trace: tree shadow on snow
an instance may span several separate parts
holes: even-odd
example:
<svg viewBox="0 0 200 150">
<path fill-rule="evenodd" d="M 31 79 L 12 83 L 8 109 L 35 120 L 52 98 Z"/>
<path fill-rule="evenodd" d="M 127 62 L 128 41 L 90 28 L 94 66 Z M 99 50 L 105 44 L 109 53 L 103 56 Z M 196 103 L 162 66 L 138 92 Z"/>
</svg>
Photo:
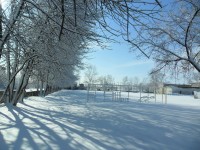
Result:
<svg viewBox="0 0 200 150">
<path fill-rule="evenodd" d="M 6 150 L 8 149 L 8 147 L 1 132 L 0 133 L 0 140 L 1 146 L 0 147 L 4 148 Z"/>
<path fill-rule="evenodd" d="M 14 119 L 7 117 L 7 119 L 13 123 L 4 125 L 4 129 L 18 128 L 19 132 L 18 132 L 16 140 L 10 143 L 6 142 L 4 135 L 0 135 L 0 140 L 3 141 L 3 149 L 25 149 L 28 147 L 35 150 L 40 149 L 57 150 L 118 150 L 149 149 L 158 150 L 163 149 L 178 150 L 191 149 L 196 150 L 200 149 L 200 111 L 196 109 L 184 108 L 186 107 L 171 106 L 148 104 L 142 104 L 133 102 L 127 103 L 115 103 L 109 102 L 103 103 L 86 103 L 85 98 L 87 92 L 73 91 L 63 91 L 65 90 L 51 94 L 42 100 L 49 102 L 47 107 L 42 106 L 38 109 L 38 105 L 30 105 L 28 100 L 19 108 L 8 108 Z"/>
</svg>

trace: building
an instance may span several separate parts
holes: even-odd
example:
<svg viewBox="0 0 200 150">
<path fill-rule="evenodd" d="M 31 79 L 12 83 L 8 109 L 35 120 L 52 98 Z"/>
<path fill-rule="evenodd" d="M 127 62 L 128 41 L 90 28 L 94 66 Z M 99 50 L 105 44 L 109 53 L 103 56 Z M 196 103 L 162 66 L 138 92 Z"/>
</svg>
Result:
<svg viewBox="0 0 200 150">
<path fill-rule="evenodd" d="M 200 92 L 200 86 L 197 84 L 164 84 L 164 90 L 166 94 L 180 94 L 193 95 L 194 93 L 194 91 L 196 91 Z"/>
</svg>

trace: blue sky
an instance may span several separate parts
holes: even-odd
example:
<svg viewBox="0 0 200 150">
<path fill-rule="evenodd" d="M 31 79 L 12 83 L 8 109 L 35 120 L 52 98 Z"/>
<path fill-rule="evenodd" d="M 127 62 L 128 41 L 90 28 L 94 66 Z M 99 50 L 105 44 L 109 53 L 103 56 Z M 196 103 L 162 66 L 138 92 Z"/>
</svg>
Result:
<svg viewBox="0 0 200 150">
<path fill-rule="evenodd" d="M 126 42 L 120 37 L 115 37 L 116 40 L 120 42 L 121 43 L 108 43 L 108 45 L 111 50 L 104 50 L 96 46 L 92 46 L 94 47 L 92 48 L 95 52 L 88 54 L 89 59 L 85 60 L 84 63 L 96 66 L 97 70 L 99 76 L 110 75 L 114 76 L 115 82 L 121 82 L 123 77 L 127 76 L 131 78 L 133 77 L 137 77 L 141 80 L 140 81 L 144 79 L 149 77 L 149 72 L 153 69 L 154 65 L 153 61 L 143 57 L 137 58 L 139 53 L 142 57 L 143 55 L 137 50 L 133 52 L 130 52 L 130 45 Z M 109 20 L 106 19 L 111 26 L 118 30 L 120 29 L 120 26 L 113 21 L 108 19 Z M 171 0 L 162 2 L 164 6 L 168 5 Z M 84 75 L 84 71 L 82 71 L 81 74 L 81 82 L 83 81 Z M 131 33 L 131 35 L 134 35 L 134 28 L 130 29 Z M 170 82 L 178 82 L 173 79 L 172 81 L 170 77 Z M 97 28 L 97 32 L 100 32 Z"/>
<path fill-rule="evenodd" d="M 99 76 L 110 75 L 114 77 L 116 82 L 120 82 L 124 76 L 133 77 L 139 77 L 142 81 L 142 79 L 147 77 L 149 73 L 153 66 L 153 62 L 144 58 L 140 59 L 137 58 L 133 52 L 129 52 L 130 48 L 130 46 L 120 38 L 118 36 L 117 40 L 121 42 L 119 43 L 106 43 L 106 45 L 108 45 L 110 50 L 104 49 L 99 48 L 101 47 L 94 46 L 90 48 L 95 52 L 87 54 L 88 58 L 83 61 L 87 64 L 96 66 L 97 70 Z M 108 20 L 107 20 L 110 25 L 111 25 L 116 29 L 120 27 L 112 21 Z M 84 71 L 85 70 L 81 71 L 81 82 L 83 81 L 84 75 Z M 3 7 L 5 7 L 7 0 L 1 0 L 2 4 L 3 2 Z"/>
<path fill-rule="evenodd" d="M 117 41 L 120 43 L 103 43 L 109 48 L 107 49 L 103 49 L 97 46 L 93 45 L 90 46 L 91 48 L 94 52 L 87 55 L 89 59 L 83 61 L 87 64 L 92 65 L 93 65 L 97 68 L 98 76 L 112 75 L 114 78 L 116 83 L 118 83 L 122 81 L 123 77 L 127 76 L 131 78 L 137 77 L 141 80 L 148 77 L 149 72 L 152 70 L 154 65 L 153 61 L 143 57 L 137 58 L 138 54 L 139 54 L 143 56 L 137 49 L 135 52 L 130 52 L 130 50 L 131 46 L 122 38 L 122 35 L 114 36 L 108 32 L 104 29 L 100 30 L 97 26 L 95 31 L 102 35 L 102 30 L 108 37 L 115 38 L 113 39 Z M 109 25 L 116 30 L 120 31 L 122 27 L 115 21 L 110 18 L 105 18 L 105 21 L 106 19 L 108 25 Z M 136 35 L 135 30 L 131 27 L 130 26 L 130 31 L 132 36 Z M 81 74 L 81 82 L 83 82 L 84 76 L 84 71 L 82 71 Z M 114 32 L 117 34 L 119 33 Z M 125 37 L 123 38 L 126 38 L 126 34 Z"/>
<path fill-rule="evenodd" d="M 138 77 L 140 82 L 141 82 L 145 79 L 146 80 L 149 76 L 149 72 L 153 69 L 155 64 L 154 64 L 153 60 L 145 58 L 146 57 L 137 57 L 139 53 L 139 51 L 131 52 L 130 49 L 131 47 L 126 42 L 122 41 L 119 43 L 108 43 L 109 49 L 111 50 L 103 49 L 99 48 L 101 47 L 94 46 L 90 48 L 96 52 L 89 53 L 87 56 L 88 58 L 84 60 L 84 63 L 88 65 L 93 65 L 97 68 L 98 76 L 113 75 L 111 76 L 115 78 L 115 83 L 119 83 L 122 81 L 123 77 L 127 76 L 131 78 Z M 187 81 L 188 80 L 184 80 L 180 75 L 178 80 L 166 74 L 168 76 L 165 78 L 165 82 L 176 83 L 186 83 Z M 85 70 L 80 71 L 80 78 L 79 83 L 83 83 L 84 81 L 84 74 Z"/>
<path fill-rule="evenodd" d="M 130 52 L 130 47 L 127 43 L 122 41 L 123 42 L 117 43 L 108 43 L 109 49 L 111 50 L 102 49 L 99 47 L 94 47 L 93 49 L 95 52 L 88 54 L 88 59 L 84 60 L 85 63 L 88 64 L 96 66 L 97 70 L 99 76 L 110 75 L 114 76 L 115 82 L 121 82 L 122 78 L 126 76 L 131 77 L 138 77 L 141 81 L 144 78 L 148 77 L 148 73 L 150 72 L 154 65 L 153 61 L 145 58 L 144 57 L 138 58 L 137 57 L 136 53 L 132 52 Z M 84 71 L 82 71 L 81 74 L 82 78 L 81 81 L 83 81 Z"/>
<path fill-rule="evenodd" d="M 116 83 L 117 82 L 121 82 L 123 77 L 127 76 L 131 78 L 136 77 L 137 77 L 141 80 L 148 77 L 149 72 L 153 69 L 154 64 L 152 60 L 147 59 L 144 57 L 138 58 L 137 56 L 139 52 L 130 52 L 130 46 L 119 37 L 116 37 L 116 39 L 121 42 L 119 43 L 106 43 L 106 45 L 108 45 L 110 50 L 104 49 L 99 48 L 101 47 L 94 46 L 90 48 L 95 52 L 93 52 L 88 54 L 88 59 L 85 59 L 84 62 L 89 65 L 93 65 L 97 68 L 98 76 L 112 75 L 114 78 Z M 108 20 L 108 23 L 116 29 L 120 28 L 117 24 L 112 21 Z M 80 74 L 80 82 L 83 82 L 84 78 L 84 69 Z M 5 2 L 9 2 L 8 1 L 2 0 L 0 1 L 4 2 L 4 8 L 5 6 Z M 100 32 L 97 28 L 97 32 Z M 130 34 L 133 34 L 134 30 L 133 32 Z"/>
</svg>

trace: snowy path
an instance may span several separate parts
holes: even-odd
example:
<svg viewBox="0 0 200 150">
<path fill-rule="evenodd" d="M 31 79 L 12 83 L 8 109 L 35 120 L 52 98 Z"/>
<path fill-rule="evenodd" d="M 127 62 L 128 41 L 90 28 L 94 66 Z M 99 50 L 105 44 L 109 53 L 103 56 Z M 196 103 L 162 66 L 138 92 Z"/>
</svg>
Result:
<svg viewBox="0 0 200 150">
<path fill-rule="evenodd" d="M 25 104 L 19 104 L 17 108 L 11 109 L 12 106 L 0 106 L 0 150 L 73 150 L 200 150 L 200 106 L 168 105 L 148 103 L 126 102 L 85 102 L 86 95 L 86 91 L 64 91 L 64 90 L 50 95 L 44 98 L 38 97 L 31 97 L 25 100 Z"/>
</svg>

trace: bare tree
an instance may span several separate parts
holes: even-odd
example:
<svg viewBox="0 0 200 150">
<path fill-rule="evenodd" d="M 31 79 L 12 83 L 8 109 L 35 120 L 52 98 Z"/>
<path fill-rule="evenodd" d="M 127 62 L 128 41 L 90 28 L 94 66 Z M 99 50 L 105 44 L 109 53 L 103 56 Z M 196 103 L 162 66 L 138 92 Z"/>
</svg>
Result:
<svg viewBox="0 0 200 150">
<path fill-rule="evenodd" d="M 132 80 L 134 80 L 132 82 L 134 86 L 139 86 L 140 80 L 136 75 Z"/>
<path fill-rule="evenodd" d="M 59 78 L 68 79 L 62 77 L 69 71 L 67 75 L 72 77 L 74 80 L 74 70 L 81 67 L 82 63 L 81 61 L 88 50 L 88 42 L 95 42 L 101 45 L 102 39 L 110 40 L 110 34 L 107 35 L 103 32 L 106 31 L 113 35 L 117 36 L 121 35 L 129 40 L 131 28 L 137 31 L 137 29 L 146 22 L 138 18 L 142 18 L 145 20 L 148 18 L 154 18 L 154 14 L 160 10 L 161 5 L 157 0 L 145 1 L 147 0 L 137 1 L 121 1 L 77 0 L 72 0 L 68 1 L 64 0 L 10 0 L 10 2 L 6 9 L 0 9 L 0 57 L 1 61 L 7 61 L 6 67 L 8 74 L 8 83 L 5 91 L 0 100 L 0 102 L 4 102 L 8 101 L 16 105 L 23 97 L 30 78 L 34 75 L 38 77 L 41 84 L 48 85 L 53 78 L 54 80 L 54 84 L 59 81 Z M 14 89 L 17 75 L 21 75 L 19 79 L 19 84 L 14 94 Z M 109 20 L 115 21 L 117 25 L 121 27 L 120 31 L 114 26 L 110 25 Z M 95 28 L 99 28 L 102 32 L 96 33 Z M 9 94 L 9 99 L 5 101 L 5 95 Z M 147 8 L 143 7 L 148 4 Z M 40 89 L 44 89 L 42 85 Z"/>
<path fill-rule="evenodd" d="M 92 65 L 89 65 L 86 69 L 85 74 L 84 78 L 85 76 L 85 83 L 89 84 L 93 84 L 97 82 L 97 73 L 98 75 L 96 67 Z"/>
<path fill-rule="evenodd" d="M 0 88 L 4 88 L 6 84 L 6 69 L 5 68 L 0 66 Z"/>
<path fill-rule="evenodd" d="M 87 51 L 86 47 L 88 39 L 95 38 L 96 34 L 91 33 L 92 28 L 87 21 L 93 21 L 91 20 L 84 20 L 84 13 L 77 11 L 76 17 L 78 22 L 75 28 L 69 20 L 73 21 L 74 18 L 71 19 L 71 14 L 65 16 L 65 23 L 60 23 L 58 19 L 63 14 L 60 11 L 59 7 L 63 7 L 63 2 L 61 6 L 59 1 L 52 3 L 47 3 L 44 1 L 38 1 L 37 3 L 33 1 L 20 1 L 18 2 L 13 0 L 13 5 L 11 5 L 7 20 L 10 20 L 4 31 L 5 40 L 0 40 L 4 43 L 0 43 L 4 47 L 1 60 L 3 61 L 7 60 L 6 68 L 9 73 L 8 82 L 6 89 L 0 100 L 2 102 L 10 101 L 15 105 L 24 97 L 26 87 L 31 76 L 35 75 L 40 79 L 41 91 L 49 84 L 57 85 L 60 80 L 68 79 L 75 80 L 74 70 L 82 65 L 81 59 Z M 20 74 L 19 83 L 15 93 L 13 91 L 14 89 L 15 77 Z M 64 13 L 68 14 L 69 10 L 73 11 L 73 4 L 69 5 L 64 5 L 69 8 Z M 5 99 L 5 95 L 9 95 L 8 101 Z M 18 16 L 14 13 L 20 9 Z M 55 82 L 50 82 L 53 78 Z M 52 8 L 52 5 L 58 8 Z M 84 33 L 87 36 L 83 36 Z"/>
<path fill-rule="evenodd" d="M 152 90 L 153 91 L 157 93 L 157 90 L 163 87 L 164 81 L 164 79 L 165 75 L 163 73 L 159 72 L 155 72 L 151 74 L 150 73 L 150 77 L 149 86 Z"/>
<path fill-rule="evenodd" d="M 102 84 L 106 84 L 109 85 L 114 84 L 115 81 L 113 76 L 111 75 L 104 75 L 106 76 L 102 76 L 98 77 L 98 83 Z"/>
<path fill-rule="evenodd" d="M 188 72 L 195 69 L 200 73 L 200 45 L 199 47 L 200 39 L 200 25 L 199 27 L 200 21 L 200 5 L 199 1 L 193 0 L 181 0 L 169 6 L 172 8 L 166 8 L 161 17 L 161 20 L 157 20 L 147 26 L 143 26 L 141 33 L 134 42 L 138 46 L 132 45 L 136 48 L 143 51 L 148 58 L 154 59 L 157 65 L 154 71 L 160 70 L 164 68 L 168 70 L 168 72 L 170 68 L 173 72 L 177 67 L 180 72 Z"/>
<path fill-rule="evenodd" d="M 3 25 L 3 13 L 2 4 L 1 0 L 0 1 L 0 41 L 2 41 L 3 32 L 3 28 L 2 23 Z M 0 59 L 1 57 L 2 49 L 0 49 Z"/>
<path fill-rule="evenodd" d="M 186 77 L 187 81 L 189 84 L 194 83 L 200 83 L 200 73 L 198 72 L 193 72 Z M 188 76 L 189 76 L 189 77 L 188 78 Z"/>
<path fill-rule="evenodd" d="M 122 81 L 122 85 L 128 85 L 129 81 L 129 80 L 128 76 L 124 76 L 126 77 L 123 77 Z"/>
</svg>

